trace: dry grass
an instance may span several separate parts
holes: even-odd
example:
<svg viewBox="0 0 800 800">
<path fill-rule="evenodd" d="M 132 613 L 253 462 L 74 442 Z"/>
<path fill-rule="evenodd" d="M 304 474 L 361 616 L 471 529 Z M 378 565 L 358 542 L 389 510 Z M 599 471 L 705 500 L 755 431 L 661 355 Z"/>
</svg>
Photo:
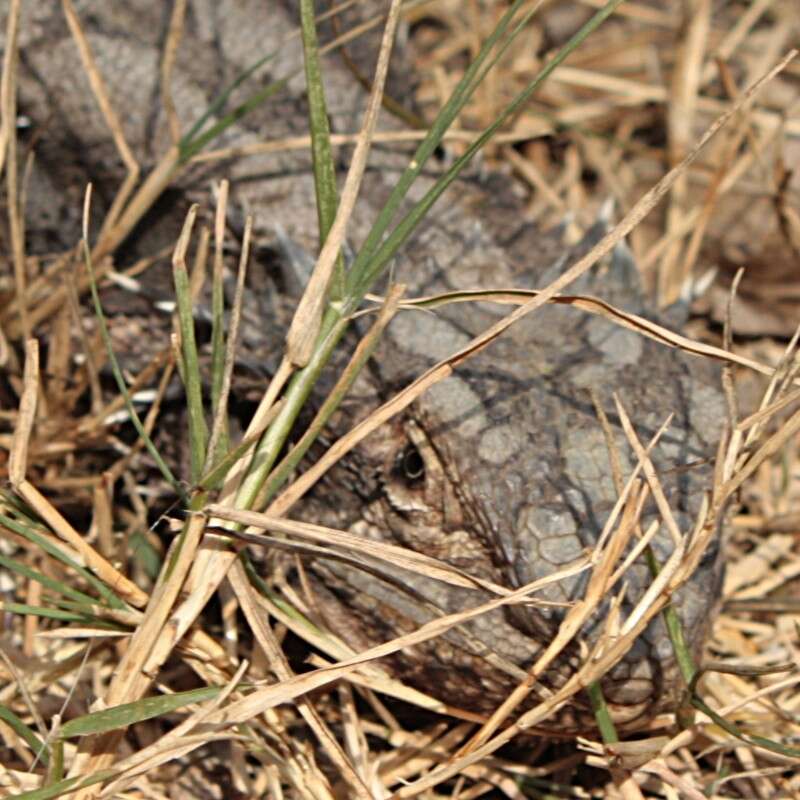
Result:
<svg viewBox="0 0 800 800">
<path fill-rule="evenodd" d="M 88 271 L 74 253 L 57 254 L 52 262 L 71 266 L 56 283 L 24 251 L 25 172 L 15 147 L 15 51 L 18 2 L 11 2 L 3 69 L 0 161 L 6 172 L 8 301 L 0 314 L 0 349 L 9 405 L 0 414 L 9 490 L 1 494 L 3 551 L 54 583 L 0 574 L 6 599 L 0 646 L 0 702 L 51 745 L 50 764 L 35 763 L 19 729 L 0 718 L 0 784 L 11 795 L 36 789 L 56 775 L 59 750 L 68 776 L 103 778 L 76 796 L 404 797 L 790 797 L 800 795 L 795 757 L 741 742 L 703 712 L 679 733 L 670 714 L 653 720 L 642 738 L 606 746 L 586 740 L 566 746 L 534 734 L 560 707 L 607 672 L 699 563 L 731 497 L 741 502 L 728 527 L 729 566 L 722 613 L 715 624 L 709 653 L 741 669 L 705 675 L 701 694 L 711 708 L 747 735 L 795 745 L 798 740 L 798 603 L 798 378 L 791 335 L 797 319 L 797 279 L 771 260 L 774 253 L 796 266 L 800 239 L 796 179 L 788 168 L 800 139 L 797 59 L 769 79 L 754 103 L 744 103 L 743 92 L 780 60 L 798 33 L 792 2 L 730 3 L 714 14 L 710 0 L 677 4 L 627 3 L 553 78 L 494 144 L 486 159 L 530 184 L 530 218 L 545 226 L 570 215 L 585 225 L 610 194 L 623 212 L 620 225 L 560 280 L 537 294 L 496 295 L 516 307 L 498 325 L 428 372 L 342 439 L 258 514 L 240 509 L 246 454 L 238 453 L 215 500 L 200 494 L 167 553 L 149 526 L 160 497 L 143 480 L 143 443 L 123 436 L 109 420 L 125 403 L 102 388 L 99 376 L 107 357 L 94 320 L 81 319 L 78 298 L 89 286 Z M 519 317 L 540 307 L 627 234 L 645 278 L 664 303 L 694 294 L 698 277 L 717 267 L 717 284 L 699 300 L 692 341 L 587 298 L 559 298 L 676 347 L 725 362 L 731 424 L 718 452 L 713 486 L 693 530 L 680 530 L 667 505 L 644 443 L 625 425 L 637 469 L 618 478 L 619 500 L 594 551 L 545 581 L 588 570 L 588 587 L 530 673 L 490 719 L 452 707 L 398 682 L 381 667 L 380 657 L 433 638 L 490 608 L 530 602 L 542 581 L 514 590 L 480 581 L 491 600 L 361 653 L 318 625 L 303 593 L 277 568 L 266 593 L 259 592 L 226 537 L 251 545 L 304 554 L 327 553 L 373 569 L 394 565 L 458 586 L 475 586 L 478 580 L 438 560 L 388 545 L 367 546 L 350 534 L 285 519 L 296 502 L 335 461 Z M 613 602 L 605 635 L 566 684 L 537 704 L 522 705 L 540 674 L 575 636 L 601 600 L 619 591 L 645 496 L 653 496 L 674 543 L 674 553 L 632 613 Z M 165 101 L 174 146 L 143 182 L 70 1 L 63 7 L 126 174 L 89 255 L 98 279 L 113 272 L 115 249 L 177 174 L 180 123 L 170 100 Z M 426 4 L 409 12 L 421 76 L 416 100 L 423 113 L 441 103 L 505 5 L 487 2 Z M 565 39 L 596 1 L 545 3 L 528 37 L 509 50 L 448 138 L 453 149 L 496 116 L 521 77 L 536 71 L 540 55 Z M 172 343 L 129 381 L 131 394 L 157 382 L 142 429 L 153 434 L 176 354 L 188 344 L 177 328 Z M 281 395 L 293 369 L 287 355 L 243 437 L 252 444 L 281 410 Z M 145 708 L 143 697 L 163 698 L 201 684 L 224 687 L 190 706 Z M 185 240 L 176 249 L 175 263 L 193 292 L 199 289 L 211 243 L 207 233 L 196 262 L 187 269 Z M 128 714 L 80 731 L 73 722 L 97 698 L 92 710 L 132 703 Z M 184 21 L 185 3 L 175 3 L 162 68 L 167 86 Z M 194 156 L 195 162 L 309 145 L 300 138 Z M 54 609 L 53 594 L 66 588 L 91 593 L 95 604 L 76 594 L 52 618 L 25 612 L 23 605 Z M 392 295 L 352 364 L 366 357 L 401 300 Z M 220 272 L 226 189 L 220 191 L 213 271 Z M 155 581 L 133 549 L 142 547 L 167 565 Z M 717 137 L 697 153 L 704 132 L 723 114 L 733 115 Z M 735 302 L 727 300 L 734 269 L 752 264 Z M 313 669 L 296 674 L 296 642 L 306 642 Z M 211 450 L 227 433 L 219 415 L 211 422 Z M 94 576 L 122 603 L 99 602 Z M 730 352 L 730 332 L 759 336 Z M 219 601 L 219 620 L 202 612 L 215 594 Z M 375 139 L 415 139 L 416 131 L 376 135 Z M 762 675 L 757 668 L 789 662 L 785 672 Z M 233 352 L 228 349 L 223 387 L 227 395 Z M 49 345 L 44 364 L 32 332 Z M 764 308 L 779 291 L 780 309 Z M 599 768 L 588 780 L 583 763 Z M 247 256 L 240 265 L 239 298 Z M 370 140 L 352 135 L 333 142 Z"/>
</svg>

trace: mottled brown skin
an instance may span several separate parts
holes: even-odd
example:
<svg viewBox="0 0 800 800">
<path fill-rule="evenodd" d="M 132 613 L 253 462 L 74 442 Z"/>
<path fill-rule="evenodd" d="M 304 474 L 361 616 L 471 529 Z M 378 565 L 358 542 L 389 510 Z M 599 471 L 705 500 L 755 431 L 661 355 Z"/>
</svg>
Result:
<svg viewBox="0 0 800 800">
<path fill-rule="evenodd" d="M 711 368 L 585 313 L 551 306 L 524 320 L 426 394 L 407 415 L 382 428 L 307 501 L 305 516 L 349 526 L 363 535 L 400 544 L 453 563 L 469 573 L 514 588 L 551 573 L 590 550 L 616 497 L 605 441 L 588 391 L 592 389 L 609 415 L 626 470 L 631 464 L 610 396 L 616 391 L 645 439 L 673 412 L 675 420 L 654 456 L 675 510 L 685 515 L 698 505 L 709 468 L 686 466 L 712 457 L 723 411 L 715 373 Z M 78 239 L 80 196 L 87 178 L 97 182 L 100 205 L 118 183 L 121 167 L 88 91 L 75 48 L 56 4 L 29 4 L 23 21 L 19 108 L 41 126 L 30 196 L 30 245 L 43 251 Z M 442 199 L 393 270 L 412 296 L 463 287 L 541 287 L 562 270 L 570 257 L 558 236 L 541 234 L 528 225 L 509 181 L 472 173 Z M 452 704 L 488 713 L 502 701 L 553 636 L 567 604 L 582 595 L 586 574 L 549 587 L 538 596 L 553 605 L 496 611 L 390 661 L 399 676 Z M 95 54 L 137 156 L 149 167 L 168 142 L 158 80 L 159 50 L 169 17 L 160 3 L 140 1 L 79 6 Z M 296 21 L 284 8 L 257 1 L 191 2 L 172 82 L 173 98 L 186 129 L 217 91 L 257 58 L 273 50 Z M 311 566 L 326 615 L 358 647 L 395 637 L 442 613 L 452 613 L 485 601 L 487 596 L 393 569 L 385 578 L 319 559 Z M 339 416 L 341 426 L 364 414 L 366 406 L 459 347 L 506 311 L 483 303 L 400 314 L 390 327 L 385 345 Z M 256 214 L 256 240 L 274 244 L 276 225 L 309 252 L 315 247 L 316 219 L 307 153 L 292 152 L 231 161 L 220 171 L 233 182 L 231 219 L 235 228 L 244 212 Z M 672 696 L 680 681 L 662 623 L 657 622 L 608 676 L 604 686 L 619 721 L 639 725 Z M 261 109 L 226 134 L 225 145 L 304 132 L 302 80 L 298 78 L 266 109 Z M 694 648 L 700 647 L 719 591 L 720 559 L 715 546 L 675 602 Z M 613 261 L 569 290 L 598 295 L 641 314 L 643 305 L 634 267 L 620 250 Z M 375 152 L 349 237 L 359 242 L 406 158 L 384 148 Z M 334 131 L 354 131 L 364 94 L 335 57 L 325 67 Z M 127 243 L 129 258 L 175 239 L 182 218 L 167 205 Z M 206 203 L 211 167 L 197 167 L 178 178 L 171 208 L 179 213 L 191 198 Z M 244 328 L 251 362 L 268 366 L 276 352 L 263 324 Z M 298 44 L 293 39 L 267 68 L 278 78 L 300 64 Z M 253 283 L 254 320 L 274 319 L 274 299 Z M 557 721 L 562 730 L 591 726 L 591 717 L 576 703 Z M 578 653 L 568 651 L 543 680 L 554 687 L 565 680 Z M 643 565 L 630 570 L 628 600 L 634 602 L 651 579 Z M 602 625 L 601 611 L 580 634 L 589 643 Z M 670 552 L 667 537 L 660 534 L 654 545 L 662 560 Z"/>
</svg>

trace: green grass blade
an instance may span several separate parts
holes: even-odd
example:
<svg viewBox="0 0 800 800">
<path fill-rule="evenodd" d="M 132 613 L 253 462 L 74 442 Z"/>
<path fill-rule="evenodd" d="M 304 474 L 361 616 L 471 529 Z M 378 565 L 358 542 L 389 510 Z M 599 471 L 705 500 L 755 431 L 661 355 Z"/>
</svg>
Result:
<svg viewBox="0 0 800 800">
<path fill-rule="evenodd" d="M 275 58 L 278 54 L 279 49 L 265 56 L 243 71 L 211 104 L 179 142 L 179 163 L 185 163 L 228 128 L 270 97 L 285 88 L 289 81 L 298 74 L 300 70 L 295 70 L 288 75 L 269 84 L 225 115 L 203 133 L 202 130 L 206 123 L 215 115 L 222 112 L 234 90 L 240 86 L 262 66 Z M 340 37 L 325 46 L 323 51 L 327 52 L 344 43 L 347 37 Z M 319 15 L 319 19 L 327 18 L 331 12 Z"/>
<path fill-rule="evenodd" d="M 105 709 L 78 717 L 63 724 L 58 732 L 59 738 L 63 740 L 75 737 L 101 734 L 170 713 L 190 704 L 200 703 L 217 697 L 224 687 L 218 686 L 211 686 L 182 692 L 151 697 Z"/>
<path fill-rule="evenodd" d="M 35 732 L 28 726 L 10 709 L 0 703 L 0 719 L 10 727 L 18 737 L 24 741 L 33 752 L 37 760 L 42 762 L 46 767 L 49 763 L 50 757 L 49 749 L 46 742 L 41 741 Z"/>
<path fill-rule="evenodd" d="M 247 450 L 254 446 L 264 431 L 263 430 L 257 431 L 240 442 L 233 448 L 226 453 L 214 464 L 211 469 L 202 476 L 198 483 L 198 488 L 208 490 L 217 488 L 233 465 L 247 452 Z"/>
<path fill-rule="evenodd" d="M 46 787 L 64 779 L 64 749 L 63 742 L 57 740 L 52 743 L 52 757 L 49 767 L 46 772 L 45 783 Z"/>
<path fill-rule="evenodd" d="M 602 739 L 605 744 L 609 744 L 618 742 L 619 738 L 609 710 L 599 681 L 593 681 L 586 688 L 595 717 Z"/>
<path fill-rule="evenodd" d="M 395 289 L 389 296 L 374 324 L 362 340 L 346 368 L 315 416 L 298 441 L 271 473 L 256 503 L 256 509 L 265 507 L 267 498 L 273 497 L 279 488 L 298 465 L 330 418 L 349 391 L 361 371 L 373 354 L 386 327 L 396 312 L 401 294 Z"/>
<path fill-rule="evenodd" d="M 37 524 L 38 520 L 24 501 L 18 496 L 9 491 L 0 489 L 0 499 L 9 509 L 13 510 L 16 515 L 26 520 L 29 524 L 33 525 Z"/>
<path fill-rule="evenodd" d="M 675 658 L 686 686 L 691 686 L 697 673 L 693 658 L 685 637 L 682 624 L 675 608 L 668 604 L 661 613 L 665 624 Z M 662 570 L 652 546 L 648 545 L 644 551 L 645 562 L 654 579 Z"/>
<path fill-rule="evenodd" d="M 362 248 L 348 275 L 348 295 L 344 311 L 351 313 L 391 259 L 438 199 L 453 182 L 474 156 L 491 138 L 508 119 L 514 115 L 558 66 L 601 24 L 605 21 L 624 0 L 611 0 L 590 19 L 558 52 L 550 61 L 506 107 L 494 122 L 485 129 L 416 205 L 405 216 L 381 245 L 371 253 Z"/>
<path fill-rule="evenodd" d="M 247 474 L 236 496 L 236 508 L 252 508 L 300 411 L 308 398 L 320 374 L 347 328 L 348 320 L 341 319 L 335 311 L 329 308 L 323 319 L 317 346 L 308 365 L 296 373 L 292 378 L 286 390 L 285 403 L 259 443 Z"/>
<path fill-rule="evenodd" d="M 313 0 L 300 0 L 301 28 L 309 109 L 309 125 L 318 219 L 320 249 L 324 243 L 335 218 L 338 204 L 338 196 L 334 160 L 330 142 L 330 129 L 316 31 Z M 331 297 L 335 300 L 340 298 L 343 289 L 344 262 L 340 252 L 331 283 Z"/>
<path fill-rule="evenodd" d="M 53 608 L 10 602 L 0 601 L 0 610 L 22 615 L 38 616 L 38 617 L 58 620 L 64 622 L 69 622 L 96 625 L 97 621 L 95 618 L 87 617 L 81 614 L 77 614 Z"/>
<path fill-rule="evenodd" d="M 687 692 L 691 705 L 707 715 L 713 722 L 736 738 L 751 746 L 756 746 L 781 755 L 796 759 L 800 758 L 800 749 L 757 735 L 746 735 L 735 725 L 717 713 L 704 702 L 697 692 L 697 687 L 704 674 L 708 672 L 719 672 L 729 674 L 754 677 L 780 673 L 796 671 L 796 665 L 792 662 L 782 664 L 753 666 L 738 664 L 713 662 L 705 665 L 696 671 L 688 687 Z"/>
<path fill-rule="evenodd" d="M 190 479 L 193 485 L 200 477 L 205 459 L 208 434 L 203 405 L 202 388 L 199 360 L 194 328 L 193 304 L 185 257 L 198 207 L 194 205 L 190 209 L 176 246 L 173 258 L 173 273 L 183 361 L 183 377 L 187 404 L 190 446 Z"/>
<path fill-rule="evenodd" d="M 31 568 L 20 561 L 0 555 L 0 566 L 29 579 L 35 581 L 56 594 L 71 598 L 75 601 L 81 603 L 96 604 L 98 600 L 73 588 L 67 584 L 47 576 Z"/>
<path fill-rule="evenodd" d="M 379 214 L 348 273 L 346 284 L 346 295 L 351 296 L 358 291 L 359 279 L 368 266 L 384 235 L 399 209 L 411 186 L 421 172 L 430 157 L 441 143 L 445 133 L 469 100 L 479 83 L 478 78 L 485 63 L 494 48 L 506 32 L 514 17 L 525 0 L 515 0 L 484 43 L 475 59 L 456 86 L 451 96 L 439 112 L 425 137 L 417 148 L 407 168 L 398 180 L 382 210 Z"/>
<path fill-rule="evenodd" d="M 182 150 L 196 138 L 210 118 L 221 112 L 226 105 L 232 93 L 261 67 L 278 56 L 276 50 L 258 60 L 239 74 L 220 94 L 211 104 L 208 108 L 196 121 L 190 129 L 182 138 L 179 146 Z"/>
<path fill-rule="evenodd" d="M 123 624 L 109 619 L 104 618 L 95 611 L 97 604 L 91 603 L 79 602 L 62 598 L 53 598 L 51 607 L 80 616 L 86 624 L 97 630 L 107 631 L 110 633 L 120 633 L 127 634 L 130 629 Z"/>
<path fill-rule="evenodd" d="M 759 747 L 782 756 L 796 759 L 800 758 L 800 748 L 792 747 L 757 735 L 746 735 L 735 726 L 713 710 L 699 696 L 693 696 L 691 700 L 692 705 L 706 715 L 717 725 L 734 737 L 749 745 Z"/>
<path fill-rule="evenodd" d="M 225 319 L 224 274 L 223 250 L 229 183 L 225 179 L 220 185 L 217 201 L 214 230 L 214 257 L 212 275 L 212 289 L 211 312 L 212 321 L 211 344 L 212 353 L 211 360 L 211 403 L 213 419 L 219 414 L 223 415 L 222 429 L 219 435 L 215 453 L 211 454 L 212 461 L 216 461 L 228 448 L 228 440 L 227 409 L 220 409 L 225 371 L 226 327 Z"/>
<path fill-rule="evenodd" d="M 262 103 L 286 87 L 291 76 L 278 80 L 268 85 L 220 119 L 206 131 L 197 135 L 190 140 L 184 137 L 179 146 L 179 163 L 184 164 L 200 151 L 210 142 L 239 120 L 243 118 Z"/>
<path fill-rule="evenodd" d="M 233 92 L 258 70 L 262 66 L 275 58 L 280 50 L 280 45 L 276 50 L 258 60 L 235 78 L 229 86 L 224 89 L 182 138 L 178 145 L 180 153 L 179 163 L 183 164 L 234 123 L 245 116 L 262 102 L 286 86 L 301 70 L 296 70 L 277 81 L 272 82 L 227 114 L 208 130 L 202 132 L 203 127 L 214 116 L 222 112 Z M 326 44 L 320 52 L 328 53 L 353 39 L 348 33 Z M 317 16 L 318 21 L 325 20 L 339 12 L 336 7 Z M 360 37 L 366 28 L 357 33 Z"/>
<path fill-rule="evenodd" d="M 92 299 L 96 316 L 98 320 L 100 332 L 106 349 L 113 375 L 119 390 L 124 399 L 126 407 L 132 422 L 145 447 L 155 462 L 163 477 L 170 485 L 183 502 L 187 503 L 187 498 L 183 488 L 159 453 L 152 440 L 146 432 L 135 408 L 116 357 L 108 328 L 107 322 L 100 299 L 92 263 L 91 252 L 86 238 L 82 243 Z"/>
<path fill-rule="evenodd" d="M 150 580 L 155 581 L 157 578 L 163 562 L 161 555 L 144 534 L 137 531 L 130 536 L 128 549 L 131 559 L 136 561 Z"/>
<path fill-rule="evenodd" d="M 5 515 L 0 513 L 0 524 L 31 542 L 43 551 L 71 569 L 86 581 L 111 608 L 122 609 L 127 608 L 126 604 L 108 587 L 92 573 L 66 554 L 50 540 L 23 524 Z"/>
</svg>

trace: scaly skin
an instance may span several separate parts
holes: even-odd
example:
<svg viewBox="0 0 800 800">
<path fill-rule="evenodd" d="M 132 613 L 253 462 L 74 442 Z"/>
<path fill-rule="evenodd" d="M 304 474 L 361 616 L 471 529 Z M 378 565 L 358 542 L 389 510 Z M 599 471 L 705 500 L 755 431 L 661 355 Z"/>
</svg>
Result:
<svg viewBox="0 0 800 800">
<path fill-rule="evenodd" d="M 376 433 L 306 501 L 304 515 L 441 558 L 472 574 L 515 588 L 563 567 L 591 548 L 616 498 L 605 440 L 588 390 L 592 390 L 609 415 L 625 469 L 633 465 L 611 400 L 617 391 L 644 440 L 673 412 L 676 418 L 654 456 L 674 508 L 685 520 L 698 503 L 710 469 L 691 465 L 712 457 L 723 413 L 713 368 L 569 307 L 549 307 L 519 323 L 421 398 L 409 413 Z M 109 199 L 121 176 L 119 161 L 86 86 L 76 50 L 56 4 L 31 4 L 23 21 L 19 108 L 43 128 L 36 146 L 38 158 L 29 195 L 31 249 L 74 243 L 79 231 L 80 196 L 87 178 L 98 184 L 98 205 Z M 561 270 L 569 257 L 558 239 L 532 230 L 508 180 L 470 174 L 441 200 L 394 268 L 411 296 L 469 287 L 540 287 Z M 550 586 L 538 596 L 555 605 L 498 610 L 390 662 L 400 676 L 453 704 L 488 713 L 499 704 L 554 635 L 567 603 L 582 596 L 586 574 Z M 168 16 L 159 3 L 76 4 L 132 148 L 147 168 L 169 142 L 160 100 L 158 67 Z M 185 128 L 242 69 L 274 49 L 295 23 L 288 11 L 256 0 L 216 3 L 192 1 L 172 80 L 174 102 Z M 409 631 L 441 612 L 453 613 L 488 599 L 484 595 L 392 569 L 386 579 L 337 564 L 316 562 L 312 568 L 329 622 L 359 647 Z M 436 312 L 403 312 L 391 325 L 380 354 L 338 416 L 341 427 L 364 414 L 367 406 L 459 347 L 506 312 L 487 303 L 449 306 Z M 232 220 L 255 213 L 257 241 L 273 242 L 277 224 L 309 251 L 313 249 L 317 222 L 307 153 L 294 151 L 229 161 L 219 172 L 232 180 Z M 680 679 L 662 623 L 655 623 L 607 678 L 604 688 L 619 722 L 640 726 L 674 694 Z M 178 177 L 168 203 L 126 243 L 121 260 L 174 240 L 189 198 L 206 202 L 211 167 L 201 165 Z M 295 78 L 280 96 L 226 133 L 225 145 L 298 134 L 306 131 L 301 78 Z M 719 590 L 721 568 L 716 545 L 675 601 L 694 649 L 700 648 Z M 570 289 L 599 296 L 640 314 L 643 306 L 635 270 L 621 250 L 613 262 Z M 376 151 L 349 235 L 360 242 L 406 157 L 384 148 Z M 354 131 L 364 94 L 335 57 L 327 59 L 325 71 L 334 131 Z M 253 277 L 256 310 L 244 333 L 252 362 L 275 356 L 274 339 L 257 325 L 265 286 Z M 268 66 L 270 77 L 281 77 L 302 62 L 297 40 L 291 40 Z M 576 702 L 554 723 L 562 730 L 591 728 L 592 717 Z M 578 653 L 568 650 L 543 679 L 554 687 L 571 675 Z M 628 572 L 628 603 L 635 601 L 651 579 L 639 564 Z M 597 613 L 580 634 L 589 643 L 598 635 L 603 619 Z M 660 533 L 654 545 L 662 561 L 669 554 L 669 538 Z"/>
</svg>

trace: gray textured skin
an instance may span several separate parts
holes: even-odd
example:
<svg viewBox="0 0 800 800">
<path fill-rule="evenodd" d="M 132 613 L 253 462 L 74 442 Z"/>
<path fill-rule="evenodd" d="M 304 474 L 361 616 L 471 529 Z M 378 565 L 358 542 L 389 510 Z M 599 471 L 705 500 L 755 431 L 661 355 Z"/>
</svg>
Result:
<svg viewBox="0 0 800 800">
<path fill-rule="evenodd" d="M 593 389 L 610 415 L 624 459 L 627 449 L 614 414 L 611 393 L 617 391 L 644 439 L 672 412 L 676 419 L 653 459 L 665 477 L 672 505 L 679 513 L 696 505 L 709 468 L 675 469 L 712 456 L 723 409 L 713 369 L 567 307 L 552 307 L 526 319 L 424 396 L 411 413 L 372 436 L 347 468 L 340 468 L 310 499 L 304 512 L 316 519 L 348 525 L 366 536 L 387 539 L 455 563 L 468 571 L 514 588 L 567 564 L 591 548 L 615 499 L 606 445 L 587 390 Z M 32 248 L 74 241 L 79 233 L 79 198 L 87 177 L 99 182 L 100 203 L 116 184 L 121 167 L 87 89 L 75 49 L 56 4 L 25 4 L 19 108 L 41 125 L 53 113 L 37 145 L 38 163 L 30 193 Z M 509 181 L 470 177 L 444 198 L 394 268 L 414 296 L 459 287 L 543 286 L 568 260 L 556 236 L 545 237 L 526 225 Z M 563 611 L 557 606 L 494 613 L 392 662 L 398 674 L 454 704 L 488 712 L 504 698 L 553 635 Z M 147 166 L 164 147 L 168 137 L 159 103 L 157 64 L 169 15 L 164 3 L 76 2 L 132 147 Z M 256 0 L 216 3 L 199 0 L 191 4 L 173 81 L 173 96 L 186 128 L 219 89 L 294 27 L 292 17 L 281 7 Z M 480 594 L 394 571 L 387 581 L 340 565 L 315 564 L 325 613 L 355 644 L 365 645 L 413 628 L 441 611 L 452 613 L 487 599 Z M 403 313 L 392 323 L 385 348 L 340 415 L 346 422 L 364 414 L 364 401 L 403 383 L 495 321 L 507 307 L 457 305 L 435 313 Z M 233 213 L 254 212 L 258 237 L 271 242 L 276 224 L 311 251 L 317 231 L 306 155 L 293 153 L 236 160 L 223 168 L 233 183 Z M 666 702 L 678 684 L 676 670 L 662 626 L 658 622 L 609 676 L 605 689 L 619 720 L 638 725 Z M 300 78 L 272 104 L 225 136 L 227 144 L 304 132 Z M 715 550 L 679 596 L 679 609 L 693 644 L 699 648 L 719 590 L 720 564 Z M 569 291 L 596 294 L 630 310 L 642 311 L 635 271 L 620 251 L 616 262 Z M 376 153 L 349 236 L 359 242 L 404 159 L 384 150 Z M 351 131 L 364 95 L 333 58 L 326 70 L 334 130 Z M 141 253 L 175 238 L 181 215 L 162 212 L 157 222 L 137 234 L 135 246 Z M 207 204 L 209 168 L 180 178 L 187 193 L 174 204 L 183 209 L 187 196 Z M 540 597 L 561 604 L 581 596 L 584 578 L 553 585 Z M 269 67 L 272 76 L 284 76 L 301 58 L 294 40 Z M 577 705 L 557 722 L 564 729 L 592 724 Z M 575 653 L 568 653 L 544 680 L 554 686 L 565 679 Z M 635 599 L 649 580 L 643 566 L 629 573 L 629 597 Z M 426 465 L 423 477 L 409 477 L 405 467 L 418 465 L 412 445 Z M 581 635 L 590 641 L 603 619 L 596 618 Z M 656 543 L 662 559 L 669 553 L 665 536 Z"/>
<path fill-rule="evenodd" d="M 381 490 L 365 511 L 358 531 L 385 540 L 387 527 L 396 543 L 442 558 L 474 574 L 514 588 L 548 575 L 590 551 L 616 499 L 606 442 L 588 392 L 594 389 L 613 425 L 625 475 L 633 465 L 611 401 L 616 390 L 645 441 L 672 411 L 677 416 L 653 457 L 680 520 L 687 522 L 708 476 L 708 465 L 674 469 L 710 457 L 723 413 L 712 370 L 598 319 L 564 307 L 552 307 L 520 323 L 421 398 L 408 418 L 375 434 L 362 451 L 361 474 L 379 475 Z M 484 710 L 496 707 L 554 634 L 564 605 L 582 596 L 587 574 L 554 584 L 536 596 L 556 606 L 492 612 L 469 625 L 469 636 L 453 632 L 412 658 L 398 659 L 395 668 L 407 678 L 456 704 Z M 343 602 L 339 625 L 358 607 L 367 644 L 413 628 L 435 616 L 430 606 L 452 614 L 490 598 L 411 576 L 381 586 L 373 576 L 342 567 L 330 569 L 346 585 L 336 592 Z M 374 370 L 384 384 L 402 385 L 428 365 L 456 350 L 508 310 L 487 305 L 466 311 L 457 306 L 433 316 L 403 314 L 389 328 L 390 345 Z M 664 627 L 657 621 L 609 676 L 604 688 L 619 723 L 641 724 L 655 709 L 670 704 L 680 683 Z M 428 242 L 432 252 L 449 253 L 447 262 L 430 258 L 417 263 L 421 294 L 476 284 L 475 269 L 483 265 L 493 242 L 445 245 L 441 226 Z M 679 595 L 678 608 L 693 647 L 702 645 L 722 573 L 716 549 Z M 574 290 L 601 295 L 632 311 L 641 311 L 623 252 L 603 275 L 590 277 Z M 502 285 L 545 282 L 520 263 L 516 270 L 507 253 L 503 263 L 490 261 Z M 652 579 L 643 564 L 628 572 L 628 600 L 635 601 Z M 592 717 L 578 706 L 566 710 L 557 723 L 565 729 L 590 727 Z M 403 467 L 410 440 L 425 463 L 424 478 L 409 478 Z M 545 678 L 547 685 L 556 686 L 570 673 L 571 650 Z M 581 635 L 590 643 L 603 624 L 602 608 Z M 663 531 L 654 543 L 660 559 L 665 561 L 672 547 Z M 481 648 L 495 654 L 491 667 L 482 666 Z"/>
</svg>

